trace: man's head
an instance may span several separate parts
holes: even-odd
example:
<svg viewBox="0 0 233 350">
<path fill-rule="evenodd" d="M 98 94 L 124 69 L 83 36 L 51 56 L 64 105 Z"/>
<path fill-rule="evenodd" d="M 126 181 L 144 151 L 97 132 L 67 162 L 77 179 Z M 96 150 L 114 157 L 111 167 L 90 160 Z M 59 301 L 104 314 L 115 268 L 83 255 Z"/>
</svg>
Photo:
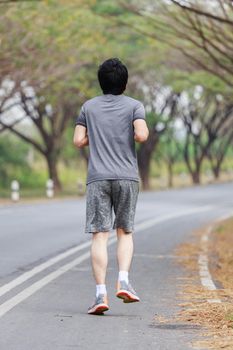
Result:
<svg viewBox="0 0 233 350">
<path fill-rule="evenodd" d="M 104 94 L 109 94 L 118 95 L 123 93 L 126 88 L 127 83 L 128 79 L 128 71 L 126 66 L 117 58 L 110 58 L 105 61 L 99 66 L 98 73 L 98 79 L 102 90 Z"/>
</svg>

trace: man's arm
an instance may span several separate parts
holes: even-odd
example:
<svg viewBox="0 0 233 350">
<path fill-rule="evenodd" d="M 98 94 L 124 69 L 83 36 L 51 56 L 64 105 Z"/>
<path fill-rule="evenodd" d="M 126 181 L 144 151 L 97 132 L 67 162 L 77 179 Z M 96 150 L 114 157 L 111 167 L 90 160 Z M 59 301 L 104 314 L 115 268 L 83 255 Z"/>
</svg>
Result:
<svg viewBox="0 0 233 350">
<path fill-rule="evenodd" d="M 137 142 L 141 143 L 145 142 L 148 138 L 149 134 L 149 131 L 145 120 L 143 119 L 137 119 L 133 122 L 134 128 L 134 140 Z"/>
<path fill-rule="evenodd" d="M 85 126 L 81 125 L 76 125 L 74 133 L 73 142 L 76 147 L 81 148 L 88 145 L 89 143 L 87 132 L 87 128 Z"/>
</svg>

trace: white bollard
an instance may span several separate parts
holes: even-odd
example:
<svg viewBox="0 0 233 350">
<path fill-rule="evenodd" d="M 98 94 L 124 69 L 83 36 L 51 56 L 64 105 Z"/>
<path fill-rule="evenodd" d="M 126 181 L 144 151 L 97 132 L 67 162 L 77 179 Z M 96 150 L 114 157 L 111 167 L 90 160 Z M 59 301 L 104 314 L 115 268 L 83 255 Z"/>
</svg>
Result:
<svg viewBox="0 0 233 350">
<path fill-rule="evenodd" d="M 20 196 L 19 193 L 20 186 L 18 181 L 17 180 L 13 180 L 11 183 L 11 197 L 12 201 L 16 202 L 19 201 Z"/>
<path fill-rule="evenodd" d="M 52 179 L 48 179 L 46 183 L 46 194 L 48 198 L 53 198 L 54 196 L 54 183 Z"/>
</svg>

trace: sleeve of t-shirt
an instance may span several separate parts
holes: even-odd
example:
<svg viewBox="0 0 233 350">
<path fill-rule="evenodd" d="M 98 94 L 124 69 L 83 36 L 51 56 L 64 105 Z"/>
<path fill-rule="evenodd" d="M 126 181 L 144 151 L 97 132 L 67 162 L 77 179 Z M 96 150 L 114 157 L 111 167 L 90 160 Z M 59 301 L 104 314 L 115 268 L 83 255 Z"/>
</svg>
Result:
<svg viewBox="0 0 233 350">
<path fill-rule="evenodd" d="M 145 109 L 142 103 L 140 102 L 135 106 L 133 116 L 133 121 L 135 121 L 137 119 L 145 119 Z"/>
<path fill-rule="evenodd" d="M 85 127 L 87 127 L 86 119 L 85 108 L 83 104 L 80 111 L 80 113 L 77 117 L 75 122 L 75 126 L 77 125 L 81 125 Z"/>
</svg>

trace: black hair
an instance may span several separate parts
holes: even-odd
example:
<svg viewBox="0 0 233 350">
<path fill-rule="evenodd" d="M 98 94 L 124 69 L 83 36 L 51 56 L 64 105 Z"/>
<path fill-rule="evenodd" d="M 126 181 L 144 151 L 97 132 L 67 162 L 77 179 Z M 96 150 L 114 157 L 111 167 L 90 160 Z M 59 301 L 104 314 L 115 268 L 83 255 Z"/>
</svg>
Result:
<svg viewBox="0 0 233 350">
<path fill-rule="evenodd" d="M 111 58 L 106 60 L 99 66 L 98 73 L 98 77 L 99 83 L 104 94 L 108 94 L 119 95 L 123 93 L 126 88 L 127 83 L 128 79 L 128 71 L 126 66 L 117 58 Z"/>
</svg>

